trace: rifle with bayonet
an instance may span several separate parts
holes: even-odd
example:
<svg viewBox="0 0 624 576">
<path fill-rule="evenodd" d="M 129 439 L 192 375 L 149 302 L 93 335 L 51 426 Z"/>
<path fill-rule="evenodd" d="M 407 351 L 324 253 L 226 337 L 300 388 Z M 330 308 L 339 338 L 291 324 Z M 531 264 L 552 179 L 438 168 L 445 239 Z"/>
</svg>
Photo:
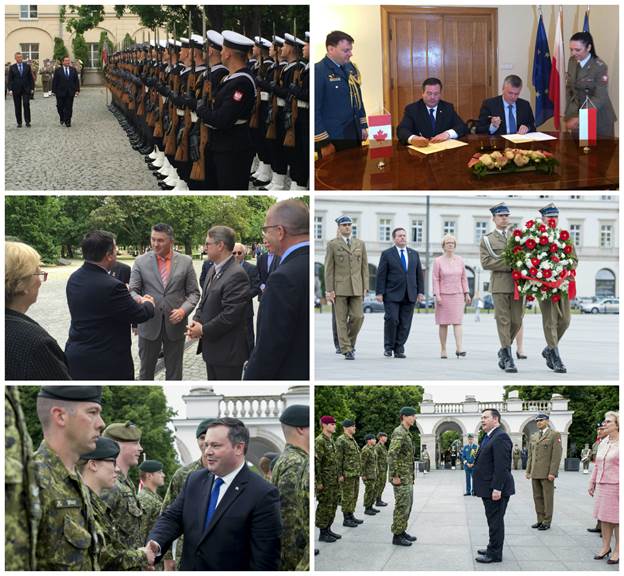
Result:
<svg viewBox="0 0 624 576">
<path fill-rule="evenodd" d="M 184 126 L 182 131 L 180 140 L 176 149 L 175 160 L 181 162 L 189 162 L 189 138 L 192 125 L 192 110 L 190 104 L 186 102 L 184 114 Z M 191 68 L 187 76 L 187 81 L 186 86 L 188 99 L 193 99 L 195 94 L 195 69 L 194 50 L 192 38 L 191 19 L 191 13 L 189 7 L 188 28 L 189 47 L 191 59 Z"/>
<path fill-rule="evenodd" d="M 164 98 L 160 93 L 158 89 L 159 85 L 164 81 L 164 73 L 163 58 L 161 53 L 158 63 L 157 61 L 157 79 L 155 93 L 157 101 L 157 111 L 154 112 L 154 131 L 153 136 L 160 139 L 163 135 L 164 105 Z M 160 52 L 159 47 L 157 47 L 157 59 Z M 168 38 L 168 32 L 165 37 Z"/>
<path fill-rule="evenodd" d="M 171 93 L 169 97 L 169 129 L 165 136 L 165 154 L 173 156 L 176 152 L 178 118 L 176 106 L 174 101 L 179 92 L 180 86 L 180 77 L 178 71 L 174 71 L 173 59 L 170 63 L 171 68 L 170 77 L 171 88 L 170 86 Z M 173 38 L 174 48 L 170 55 L 171 59 L 175 53 L 176 67 L 178 58 L 177 49 L 175 23 L 173 26 Z"/>
<path fill-rule="evenodd" d="M 268 118 L 268 127 L 265 138 L 273 140 L 277 138 L 277 121 L 279 109 L 278 104 L 278 97 L 274 90 L 272 92 L 271 106 Z M 283 68 L 280 64 L 279 59 L 278 44 L 276 40 L 275 27 L 275 23 L 273 23 L 273 42 L 275 57 L 275 66 L 273 80 L 273 85 L 277 86 L 281 78 Z"/>
<path fill-rule="evenodd" d="M 297 99 L 293 94 L 289 94 L 287 103 L 290 107 L 290 111 L 286 111 L 286 125 L 287 129 L 285 135 L 283 146 L 291 148 L 295 146 L 295 125 L 298 114 L 298 104 Z M 297 50 L 296 57 L 296 68 L 293 75 L 293 80 L 292 84 L 297 85 L 300 83 L 301 68 L 299 61 L 299 48 L 296 41 L 296 20 L 295 18 L 293 28 L 294 28 L 293 35 L 295 46 L 294 48 Z"/>
<path fill-rule="evenodd" d="M 205 13 L 202 7 L 202 30 L 205 50 L 204 55 L 205 70 L 201 98 L 201 105 L 212 107 L 212 90 L 211 67 L 209 55 L 210 47 L 206 35 L 206 22 Z M 190 177 L 192 180 L 201 181 L 205 180 L 206 175 L 205 170 L 205 153 L 209 138 L 209 128 L 203 121 L 197 120 L 200 127 L 199 132 L 199 157 L 194 162 L 191 170 Z"/>
<path fill-rule="evenodd" d="M 261 121 L 261 91 L 259 86 L 257 86 L 256 98 L 249 125 L 250 125 L 250 128 L 259 128 Z M 258 42 L 261 46 L 259 50 L 258 66 L 257 71 L 257 77 L 261 76 L 263 63 L 262 60 L 262 52 L 263 46 L 262 46 L 261 25 L 261 20 L 259 21 L 258 36 Z"/>
</svg>

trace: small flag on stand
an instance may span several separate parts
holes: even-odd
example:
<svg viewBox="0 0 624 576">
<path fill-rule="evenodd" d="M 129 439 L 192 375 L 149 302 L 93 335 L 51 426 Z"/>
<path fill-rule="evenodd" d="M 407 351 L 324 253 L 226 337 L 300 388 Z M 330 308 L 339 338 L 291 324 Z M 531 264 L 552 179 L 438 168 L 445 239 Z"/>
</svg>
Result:
<svg viewBox="0 0 624 576">
<path fill-rule="evenodd" d="M 585 101 L 579 110 L 579 146 L 586 147 L 596 144 L 597 136 L 597 109 L 588 97 L 586 97 Z"/>
<path fill-rule="evenodd" d="M 588 6 L 585 13 L 583 27 L 583 32 L 589 33 L 590 32 L 589 21 L 589 6 Z"/>
<path fill-rule="evenodd" d="M 390 157 L 392 154 L 392 120 L 390 114 L 381 114 L 368 117 L 368 129 L 370 156 L 372 158 Z"/>
</svg>

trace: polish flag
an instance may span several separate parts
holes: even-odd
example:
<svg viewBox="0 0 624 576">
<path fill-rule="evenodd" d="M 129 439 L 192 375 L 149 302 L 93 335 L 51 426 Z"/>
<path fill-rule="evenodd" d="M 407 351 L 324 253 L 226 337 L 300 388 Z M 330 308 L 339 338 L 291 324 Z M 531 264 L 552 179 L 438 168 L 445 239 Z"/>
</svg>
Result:
<svg viewBox="0 0 624 576">
<path fill-rule="evenodd" d="M 588 98 L 579 110 L 579 146 L 584 147 L 596 144 L 597 136 L 597 109 L 589 99 Z"/>
<path fill-rule="evenodd" d="M 562 21 L 562 9 L 560 6 L 557 22 L 554 47 L 552 53 L 552 58 L 551 73 L 549 87 L 549 94 L 554 106 L 554 121 L 555 127 L 558 131 L 561 126 L 561 117 L 565 110 L 565 54 L 563 42 Z"/>
<path fill-rule="evenodd" d="M 368 138 L 369 148 L 371 152 L 371 158 L 384 157 L 389 157 L 392 153 L 392 122 L 390 114 L 382 114 L 368 117 Z"/>
</svg>

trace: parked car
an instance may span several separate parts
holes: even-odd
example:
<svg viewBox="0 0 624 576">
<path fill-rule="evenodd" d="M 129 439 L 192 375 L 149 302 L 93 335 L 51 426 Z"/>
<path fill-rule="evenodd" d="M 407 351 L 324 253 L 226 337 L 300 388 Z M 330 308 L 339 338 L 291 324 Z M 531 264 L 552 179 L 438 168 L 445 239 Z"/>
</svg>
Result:
<svg viewBox="0 0 624 576">
<path fill-rule="evenodd" d="M 572 309 L 576 309 L 581 310 L 583 305 L 589 303 L 589 304 L 598 302 L 600 299 L 595 296 L 591 297 L 579 297 L 575 299 L 571 300 L 570 305 Z"/>
<path fill-rule="evenodd" d="M 494 308 L 494 304 L 492 295 L 488 293 L 485 293 L 483 297 L 483 305 L 484 303 L 483 309 L 488 310 L 493 310 Z"/>
<path fill-rule="evenodd" d="M 584 303 L 581 308 L 581 312 L 584 313 L 599 314 L 597 313 L 607 314 L 611 313 L 615 314 L 619 314 L 619 298 L 610 297 L 612 298 L 605 298 L 596 302 Z"/>
<path fill-rule="evenodd" d="M 375 293 L 368 293 L 365 297 L 363 301 L 363 312 L 366 313 L 384 312 L 384 307 L 383 302 L 378 302 L 375 297 Z"/>
</svg>

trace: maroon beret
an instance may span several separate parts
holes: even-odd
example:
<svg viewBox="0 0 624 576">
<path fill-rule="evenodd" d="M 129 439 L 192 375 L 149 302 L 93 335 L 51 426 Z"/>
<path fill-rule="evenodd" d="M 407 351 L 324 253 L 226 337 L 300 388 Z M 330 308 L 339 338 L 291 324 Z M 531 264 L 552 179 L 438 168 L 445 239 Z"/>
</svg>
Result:
<svg viewBox="0 0 624 576">
<path fill-rule="evenodd" d="M 335 424 L 336 422 L 335 418 L 331 416 L 322 416 L 320 419 L 321 424 Z"/>
</svg>

